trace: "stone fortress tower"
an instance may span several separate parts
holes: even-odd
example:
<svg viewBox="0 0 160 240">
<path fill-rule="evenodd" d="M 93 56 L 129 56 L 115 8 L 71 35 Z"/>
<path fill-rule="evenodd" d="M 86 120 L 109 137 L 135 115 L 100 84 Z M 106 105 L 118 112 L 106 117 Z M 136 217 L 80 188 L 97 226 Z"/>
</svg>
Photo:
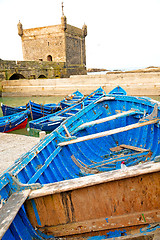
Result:
<svg viewBox="0 0 160 240">
<path fill-rule="evenodd" d="M 67 19 L 64 14 L 63 7 L 63 1 L 62 3 L 62 11 L 61 24 L 57 25 L 42 27 L 27 29 L 23 29 L 22 25 L 19 20 L 18 27 L 18 34 L 21 38 L 22 42 L 23 60 L 26 61 L 47 61 L 59 63 L 61 62 L 65 63 L 65 68 L 76 68 L 80 67 L 81 69 L 85 68 L 86 64 L 86 59 L 85 38 L 87 35 L 87 27 L 84 23 L 82 29 L 67 24 Z"/>
</svg>

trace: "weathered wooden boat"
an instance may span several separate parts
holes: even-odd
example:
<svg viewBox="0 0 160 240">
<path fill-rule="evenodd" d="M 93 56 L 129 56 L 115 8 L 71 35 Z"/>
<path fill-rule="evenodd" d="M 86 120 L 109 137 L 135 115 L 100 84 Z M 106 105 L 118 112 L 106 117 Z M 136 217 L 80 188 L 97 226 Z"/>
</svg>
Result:
<svg viewBox="0 0 160 240">
<path fill-rule="evenodd" d="M 127 95 L 127 93 L 124 89 L 119 86 L 116 87 L 109 92 L 109 94 L 118 95 Z"/>
<path fill-rule="evenodd" d="M 82 101 L 82 100 L 84 97 L 84 95 L 80 92 L 78 90 L 73 93 L 65 97 L 60 103 L 62 109 L 68 107 L 70 107 L 75 104 L 81 101 Z"/>
<path fill-rule="evenodd" d="M 29 112 L 27 109 L 26 111 L 20 112 L 12 115 L 0 117 L 0 132 L 5 132 L 5 133 L 13 131 L 18 129 L 25 128 L 27 124 L 28 116 Z"/>
<path fill-rule="evenodd" d="M 27 108 L 27 106 L 23 106 L 15 107 L 9 106 L 2 103 L 1 102 L 1 107 L 3 115 L 4 116 L 6 116 L 18 113 L 26 110 Z"/>
<path fill-rule="evenodd" d="M 89 105 L 72 117 L 63 122 L 63 124 L 45 138 L 29 152 L 17 160 L 13 166 L 0 176 L 0 191 L 2 208 L 0 214 L 0 225 L 1 223 L 0 235 L 2 239 L 44 239 L 58 237 L 69 239 L 83 238 L 88 239 L 93 236 L 102 239 L 112 236 L 118 233 L 120 237 L 126 234 L 131 234 L 143 227 L 150 229 L 148 225 L 156 223 L 158 229 L 160 220 L 160 197 L 159 193 L 160 185 L 160 165 L 159 161 L 160 149 L 160 131 L 159 124 L 160 112 L 159 103 L 146 98 L 125 96 L 126 95 L 109 95 L 101 98 Z"/>
<path fill-rule="evenodd" d="M 67 106 L 70 106 L 77 103 L 77 102 L 81 101 L 83 97 L 84 97 L 82 93 L 80 93 L 77 89 L 77 91 L 70 95 L 69 95 L 57 104 L 53 103 L 45 104 L 34 103 L 33 101 L 28 101 L 30 102 L 23 106 L 15 107 L 9 106 L 2 103 L 1 102 L 1 107 L 3 115 L 4 116 L 12 115 L 13 114 L 24 111 L 27 109 L 29 109 L 31 110 L 33 119 L 36 119 L 47 115 L 57 111 Z"/>
<path fill-rule="evenodd" d="M 31 112 L 31 116 L 32 120 L 38 119 L 40 118 L 56 112 L 67 106 L 67 104 L 73 105 L 74 104 L 82 99 L 83 95 L 78 91 L 76 91 L 70 96 L 68 96 L 66 97 L 61 101 L 57 104 L 53 103 L 54 104 L 45 104 L 45 105 L 32 102 L 33 101 L 29 101 L 29 108 Z M 73 94 L 73 97 L 70 97 L 72 96 Z M 65 104 L 62 104 L 63 103 Z"/>
<path fill-rule="evenodd" d="M 59 104 L 55 104 L 55 103 L 48 105 L 50 106 L 46 105 L 45 105 L 33 102 L 34 101 L 29 101 L 29 108 L 31 113 L 31 117 L 33 120 L 36 119 L 43 117 L 49 114 L 51 114 L 60 110 L 61 109 Z"/>
<path fill-rule="evenodd" d="M 73 116 L 74 115 L 85 107 L 92 102 L 106 94 L 104 90 L 100 87 L 85 98 L 80 103 L 74 104 L 73 103 L 71 107 L 66 107 L 66 108 L 59 111 L 53 114 L 48 115 L 44 117 L 34 120 L 30 121 L 29 124 L 30 128 L 39 129 L 37 130 L 47 131 L 49 132 L 54 130 L 65 120 L 69 117 Z"/>
</svg>

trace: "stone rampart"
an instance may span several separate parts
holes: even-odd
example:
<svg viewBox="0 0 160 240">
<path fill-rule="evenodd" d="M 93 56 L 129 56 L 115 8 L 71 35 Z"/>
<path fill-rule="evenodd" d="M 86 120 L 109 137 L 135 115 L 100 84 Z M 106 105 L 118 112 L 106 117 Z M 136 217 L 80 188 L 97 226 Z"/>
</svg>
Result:
<svg viewBox="0 0 160 240">
<path fill-rule="evenodd" d="M 78 89 L 80 91 L 84 94 L 89 94 L 96 89 L 101 86 L 107 93 L 115 87 L 119 85 L 126 90 L 128 95 L 146 96 L 153 95 L 160 95 L 160 71 L 156 71 L 126 72 L 120 72 L 118 73 L 114 72 L 108 73 L 104 75 L 83 75 L 71 76 L 70 78 L 52 79 L 42 79 L 28 80 L 24 79 L 20 80 L 4 81 L 2 83 L 2 96 L 21 96 L 50 95 L 64 95 L 69 94 Z"/>
<path fill-rule="evenodd" d="M 84 65 L 73 65 L 68 66 L 67 63 L 63 62 L 59 62 L 39 61 L 6 61 L 0 60 L 0 80 L 4 80 L 29 79 L 48 78 L 48 79 L 69 77 L 71 75 L 82 74 L 86 74 L 86 69 Z"/>
</svg>

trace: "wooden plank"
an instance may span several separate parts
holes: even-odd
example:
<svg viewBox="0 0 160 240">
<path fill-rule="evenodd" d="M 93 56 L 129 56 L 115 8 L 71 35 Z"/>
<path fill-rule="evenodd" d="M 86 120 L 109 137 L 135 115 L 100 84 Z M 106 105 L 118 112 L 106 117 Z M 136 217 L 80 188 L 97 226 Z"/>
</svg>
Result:
<svg viewBox="0 0 160 240">
<path fill-rule="evenodd" d="M 134 226 L 139 225 L 139 227 L 144 226 L 145 224 L 149 225 L 147 224 L 158 222 L 160 221 L 160 210 L 153 210 L 155 211 L 141 212 L 135 213 L 123 215 L 124 216 L 116 216 L 97 219 L 88 220 L 80 222 L 70 223 L 64 225 L 60 225 L 47 227 L 47 229 L 50 233 L 54 234 L 55 237 L 58 237 L 77 234 L 82 234 L 88 232 L 93 232 L 99 230 L 97 231 L 110 230 L 115 229 L 126 228 L 130 226 Z M 143 215 L 145 216 L 145 220 L 144 222 Z M 40 226 L 38 230 L 41 230 Z"/>
<path fill-rule="evenodd" d="M 125 148 L 129 149 L 140 152 L 144 152 L 151 151 L 149 149 L 145 149 L 133 146 L 124 144 L 121 144 L 120 146 L 121 148 Z"/>
<path fill-rule="evenodd" d="M 62 125 L 67 135 L 67 137 L 71 137 L 71 136 L 66 126 L 65 125 L 64 123 L 63 125 Z"/>
<path fill-rule="evenodd" d="M 94 184 L 90 186 L 82 188 L 77 188 L 73 190 L 67 190 L 42 197 L 37 197 L 35 200 L 38 207 L 38 200 L 40 204 L 42 199 L 44 199 L 47 212 L 46 216 L 37 208 L 40 219 L 43 219 L 43 224 L 33 226 L 47 233 L 54 234 L 54 236 L 67 236 L 91 232 L 103 231 L 122 228 L 140 227 L 146 224 L 154 223 L 160 221 L 159 199 L 160 177 L 159 172 L 152 172 L 141 176 L 141 172 L 137 177 L 129 177 L 125 179 L 117 180 L 110 182 L 102 182 L 102 184 Z M 33 210 L 28 216 L 30 220 L 35 218 Z M 59 199 L 62 199 L 61 203 L 54 202 L 54 196 Z M 26 211 L 27 209 L 27 203 L 33 200 L 26 200 Z M 63 214 L 63 219 L 58 218 Z M 49 202 L 53 199 L 53 203 Z M 58 207 L 58 211 L 54 210 Z M 62 187 L 63 183 L 61 183 Z"/>
<path fill-rule="evenodd" d="M 98 133 L 85 136 L 74 139 L 73 139 L 69 141 L 60 142 L 58 145 L 60 146 L 64 146 L 67 145 L 81 142 L 90 140 L 98 138 L 107 136 L 112 135 L 123 132 L 127 131 L 141 127 L 157 123 L 160 119 L 158 118 L 157 120 L 157 118 L 152 120 L 144 122 L 139 122 L 134 124 L 128 125 L 124 127 L 114 129 Z"/>
<path fill-rule="evenodd" d="M 77 128 L 77 131 L 85 128 L 88 127 L 98 124 L 106 122 L 117 119 L 121 117 L 127 116 L 137 113 L 141 113 L 140 111 L 131 109 L 132 110 L 121 112 L 123 113 L 120 113 L 113 115 L 103 118 L 89 122 L 87 122 L 81 125 Z"/>
<path fill-rule="evenodd" d="M 75 115 L 75 114 L 68 112 L 67 113 L 67 114 L 72 116 Z"/>
<path fill-rule="evenodd" d="M 117 147 L 110 148 L 110 151 L 115 152 L 121 151 L 123 148 L 119 146 L 115 146 Z"/>
<path fill-rule="evenodd" d="M 31 190 L 29 188 L 28 190 L 24 190 L 19 192 L 13 193 L 6 203 L 5 204 L 0 210 L 0 239 L 1 239 L 7 230 L 17 214 L 19 210 L 27 198 Z"/>
<path fill-rule="evenodd" d="M 75 179 L 67 180 L 55 183 L 47 184 L 43 187 L 41 189 L 33 190 L 30 193 L 28 199 L 30 199 L 45 196 L 51 194 L 59 193 L 65 191 L 70 191 L 76 189 L 92 186 L 107 182 L 115 181 L 128 178 L 135 177 L 139 175 L 142 175 L 155 172 L 159 172 L 160 170 L 160 162 L 156 163 L 152 162 L 153 163 L 146 163 L 131 167 L 127 167 L 127 171 L 116 170 L 108 172 L 100 173 L 93 175 L 83 177 Z"/>
</svg>

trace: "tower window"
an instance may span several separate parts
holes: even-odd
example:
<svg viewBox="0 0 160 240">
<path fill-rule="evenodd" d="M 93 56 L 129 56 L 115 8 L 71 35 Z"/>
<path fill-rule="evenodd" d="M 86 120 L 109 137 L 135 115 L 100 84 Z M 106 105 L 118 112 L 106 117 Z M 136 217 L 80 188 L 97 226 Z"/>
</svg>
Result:
<svg viewBox="0 0 160 240">
<path fill-rule="evenodd" d="M 49 43 L 48 41 L 48 45 L 49 47 Z"/>
<path fill-rule="evenodd" d="M 50 55 L 47 56 L 47 61 L 52 61 L 52 56 Z"/>
</svg>

